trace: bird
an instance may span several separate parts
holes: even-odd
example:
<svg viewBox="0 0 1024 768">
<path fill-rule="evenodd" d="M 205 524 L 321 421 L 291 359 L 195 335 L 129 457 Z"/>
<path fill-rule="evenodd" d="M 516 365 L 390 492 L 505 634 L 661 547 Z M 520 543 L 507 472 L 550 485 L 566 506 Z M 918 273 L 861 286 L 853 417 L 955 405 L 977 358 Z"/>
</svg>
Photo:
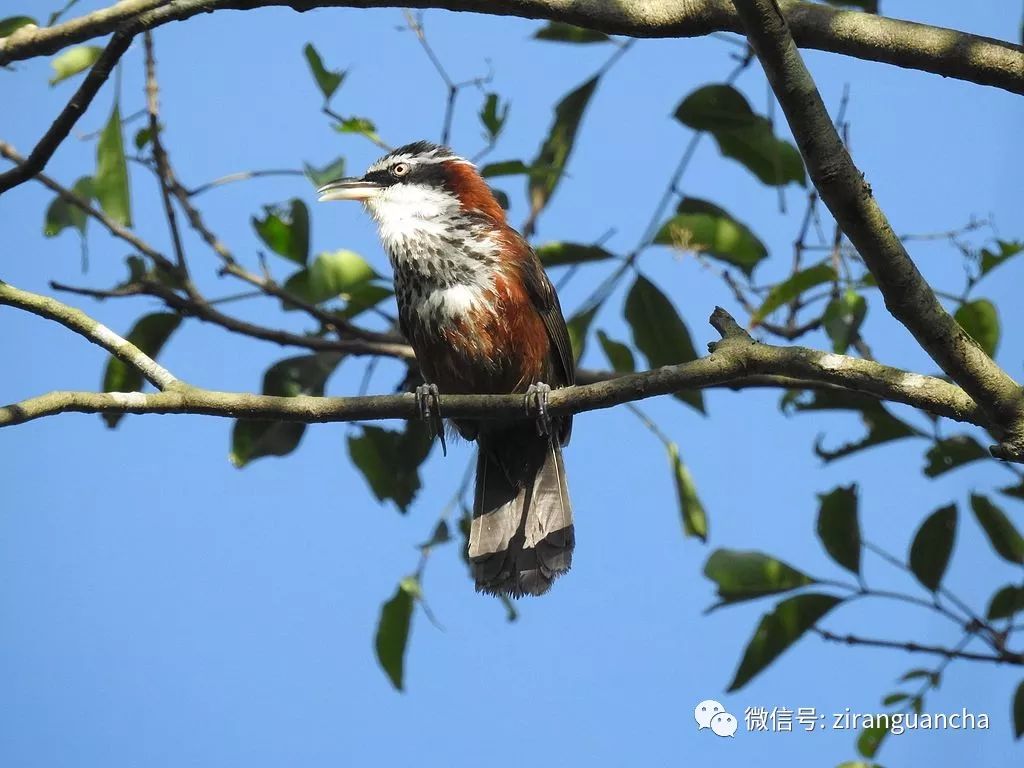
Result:
<svg viewBox="0 0 1024 768">
<path fill-rule="evenodd" d="M 360 201 L 377 224 L 380 240 L 392 266 L 400 329 L 411 344 L 426 384 L 416 390 L 425 416 L 444 394 L 520 394 L 537 419 L 453 420 L 454 431 L 477 444 L 475 494 L 468 540 L 468 557 L 477 592 L 516 598 L 547 593 L 555 579 L 570 569 L 576 538 L 562 452 L 571 435 L 572 415 L 552 415 L 547 412 L 547 393 L 574 384 L 575 360 L 557 293 L 533 248 L 507 221 L 504 210 L 474 164 L 447 147 L 422 140 L 394 149 L 369 166 L 363 176 L 336 179 L 318 189 L 319 201 Z"/>
</svg>

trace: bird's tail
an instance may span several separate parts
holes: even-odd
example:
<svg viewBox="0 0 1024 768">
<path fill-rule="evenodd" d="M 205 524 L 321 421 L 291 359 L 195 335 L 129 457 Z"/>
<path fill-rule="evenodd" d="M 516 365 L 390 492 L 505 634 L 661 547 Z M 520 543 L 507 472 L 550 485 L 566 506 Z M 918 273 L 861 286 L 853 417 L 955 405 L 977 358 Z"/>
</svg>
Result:
<svg viewBox="0 0 1024 768">
<path fill-rule="evenodd" d="M 491 594 L 518 597 L 526 594 L 540 595 L 548 591 L 556 577 L 570 569 L 574 544 L 574 529 L 562 455 L 557 441 L 539 437 L 533 431 L 511 430 L 479 435 L 474 507 L 469 539 L 469 556 L 477 590 Z"/>
</svg>

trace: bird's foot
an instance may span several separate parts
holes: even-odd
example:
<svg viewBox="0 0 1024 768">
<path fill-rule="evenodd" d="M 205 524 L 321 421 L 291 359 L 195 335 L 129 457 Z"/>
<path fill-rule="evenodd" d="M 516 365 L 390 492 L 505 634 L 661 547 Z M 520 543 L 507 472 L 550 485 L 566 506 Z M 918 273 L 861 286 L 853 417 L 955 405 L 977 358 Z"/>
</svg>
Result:
<svg viewBox="0 0 1024 768">
<path fill-rule="evenodd" d="M 538 382 L 529 386 L 525 396 L 525 403 L 527 414 L 532 414 L 535 410 L 537 419 L 536 423 L 538 435 L 545 436 L 550 436 L 552 432 L 552 423 L 548 408 L 548 397 L 552 387 L 544 383 Z"/>
<path fill-rule="evenodd" d="M 440 403 L 440 395 L 437 386 L 433 384 L 423 384 L 418 386 L 415 391 L 420 418 L 426 422 L 428 434 L 432 440 L 435 436 L 439 437 L 444 457 L 447 452 Z"/>
</svg>

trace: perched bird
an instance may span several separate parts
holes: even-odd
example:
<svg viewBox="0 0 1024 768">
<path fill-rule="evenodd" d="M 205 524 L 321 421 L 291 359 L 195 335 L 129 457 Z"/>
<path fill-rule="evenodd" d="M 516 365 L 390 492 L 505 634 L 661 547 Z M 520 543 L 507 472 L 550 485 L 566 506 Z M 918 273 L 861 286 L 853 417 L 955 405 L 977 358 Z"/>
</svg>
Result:
<svg viewBox="0 0 1024 768">
<path fill-rule="evenodd" d="M 519 420 L 454 421 L 458 433 L 478 444 L 475 499 L 469 539 L 469 555 L 478 591 L 515 597 L 544 594 L 555 578 L 569 569 L 574 545 L 574 529 L 561 449 L 570 439 L 571 417 L 548 417 L 545 397 L 548 390 L 574 383 L 574 360 L 565 321 L 554 289 L 535 252 L 506 221 L 504 211 L 473 164 L 445 147 L 422 141 L 398 148 L 371 165 L 363 177 L 338 179 L 318 189 L 320 201 L 360 200 L 378 224 L 380 238 L 392 264 L 401 328 L 414 350 L 427 386 L 417 396 L 439 400 L 439 394 L 522 394 L 536 405 L 539 421 Z"/>
</svg>

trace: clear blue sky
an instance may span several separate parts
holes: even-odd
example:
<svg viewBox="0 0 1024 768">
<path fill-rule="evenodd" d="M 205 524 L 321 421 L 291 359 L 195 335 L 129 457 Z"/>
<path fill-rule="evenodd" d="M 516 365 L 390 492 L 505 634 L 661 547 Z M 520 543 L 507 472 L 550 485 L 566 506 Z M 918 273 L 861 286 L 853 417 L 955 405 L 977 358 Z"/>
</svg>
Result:
<svg viewBox="0 0 1024 768">
<path fill-rule="evenodd" d="M 699 699 L 718 698 L 736 715 L 749 705 L 873 712 L 903 671 L 930 660 L 898 652 L 840 648 L 809 637 L 738 694 L 723 694 L 766 603 L 701 615 L 714 593 L 700 569 L 712 548 L 761 549 L 822 577 L 841 577 L 814 539 L 815 493 L 860 482 L 864 534 L 902 554 L 925 514 L 954 498 L 960 503 L 962 526 L 947 583 L 982 610 L 993 587 L 1021 576 L 993 557 L 963 505 L 968 493 L 1007 484 L 1009 474 L 990 463 L 927 480 L 922 475 L 924 443 L 909 440 L 823 467 L 810 450 L 818 433 L 835 445 L 860 431 L 854 416 L 783 417 L 776 392 L 710 393 L 707 419 L 668 398 L 645 406 L 684 451 L 712 520 L 709 545 L 683 539 L 663 448 L 623 408 L 580 416 L 566 459 L 577 514 L 578 552 L 573 572 L 543 599 L 522 601 L 520 621 L 509 625 L 499 604 L 474 593 L 454 544 L 435 553 L 425 577 L 426 595 L 444 630 L 415 615 L 403 695 L 394 691 L 374 661 L 372 640 L 380 604 L 416 565 L 417 551 L 460 479 L 471 449 L 463 444 L 424 465 L 424 488 L 407 516 L 378 503 L 346 457 L 346 425 L 313 426 L 296 453 L 236 470 L 227 460 L 230 423 L 203 417 L 128 417 L 112 432 L 96 416 L 66 415 L 0 432 L 0 766 L 66 766 L 490 765 L 831 765 L 854 757 L 854 732 L 740 734 L 728 741 L 696 730 L 691 712 Z M 379 154 L 367 141 L 331 131 L 300 51 L 312 40 L 330 65 L 351 70 L 333 105 L 340 112 L 372 116 L 390 143 L 438 137 L 444 92 L 397 11 L 325 10 L 303 14 L 276 9 L 204 16 L 156 31 L 167 145 L 180 176 L 191 185 L 237 170 L 322 164 L 342 153 L 357 171 Z M 854 154 L 898 232 L 936 232 L 991 214 L 1005 238 L 1021 237 L 1023 107 L 1019 96 L 925 74 L 810 51 L 806 58 L 831 108 L 848 82 Z M 569 173 L 540 224 L 538 240 L 592 241 L 613 225 L 612 248 L 632 247 L 690 134 L 669 116 L 684 94 L 729 72 L 732 46 L 715 39 L 640 42 L 602 82 L 581 133 Z M 551 104 L 590 75 L 611 51 L 607 46 L 571 47 L 529 40 L 539 22 L 433 12 L 426 15 L 429 37 L 458 81 L 494 70 L 493 88 L 513 103 L 507 132 L 493 159 L 532 158 L 549 124 Z M 910 733 L 890 739 L 880 756 L 882 764 L 1008 765 L 1024 754 L 1011 740 L 1008 703 L 1021 671 L 955 664 L 927 710 L 989 712 L 991 731 Z M 45 240 L 39 234 L 49 192 L 27 183 L 0 200 L 0 278 L 45 294 L 48 279 L 105 286 L 122 279 L 126 246 L 90 228 L 91 269 L 83 276 L 74 235 Z M 96 389 L 104 356 L 61 327 L 6 309 L 0 315 L 0 402 L 57 389 Z M 705 142 L 683 181 L 686 192 L 723 204 L 761 236 L 774 254 L 758 278 L 770 281 L 786 270 L 802 198 L 795 186 L 787 191 L 790 215 L 779 215 L 775 195 Z M 162 361 L 186 381 L 218 389 L 254 390 L 267 366 L 289 351 L 190 322 L 173 338 Z M 76 86 L 47 87 L 48 62 L 39 58 L 0 74 L 0 135 L 26 153 Z M 199 198 L 211 224 L 250 267 L 259 245 L 247 221 L 264 204 L 313 193 L 303 179 L 273 179 L 226 187 Z M 715 335 L 705 321 L 715 303 L 733 306 L 721 280 L 690 258 L 654 249 L 640 267 L 666 287 L 701 347 Z M 835 631 L 950 643 L 957 632 L 926 611 L 866 601 L 839 609 L 825 624 Z M 884 12 L 1007 39 L 1019 33 L 1020 3 L 914 3 L 883 0 Z M 353 248 L 386 270 L 372 225 L 356 207 L 313 206 L 313 249 Z M 1019 263 L 979 287 L 1002 311 L 1001 363 L 1019 378 L 1024 345 Z M 865 333 L 880 360 L 923 372 L 934 368 L 873 297 Z M 162 248 L 170 246 L 152 178 L 132 176 L 139 231 Z M 960 289 L 960 257 L 944 244 L 918 244 L 912 254 L 938 286 Z M 47 171 L 67 183 L 92 170 L 92 146 L 72 138 L 57 152 Z M 124 331 L 154 300 L 77 303 L 112 328 Z M 460 102 L 453 145 L 467 155 L 479 148 L 478 94 L 468 90 Z M 123 59 L 123 112 L 142 107 L 141 44 Z M 191 234 L 185 244 L 211 296 L 238 288 L 214 277 L 214 259 Z M 604 266 L 580 274 L 562 296 L 570 312 L 604 273 Z M 332 395 L 356 392 L 363 365 L 349 360 L 328 384 Z M 113 89 L 107 86 L 74 132 L 98 130 L 109 113 Z M 866 574 L 878 586 L 915 590 L 900 574 L 871 559 Z M 765 109 L 765 80 L 755 65 L 738 82 L 758 110 Z M 231 306 L 261 323 L 281 322 L 273 301 Z M 595 325 L 626 338 L 617 294 Z M 526 215 L 522 181 L 507 182 L 516 223 Z M 373 381 L 375 391 L 391 390 L 398 368 L 383 364 Z M 0 17 L 33 11 L 28 0 L 2 0 Z M 1003 507 L 1024 525 L 1024 506 L 1008 499 Z M 595 347 L 584 363 L 604 364 Z"/>
</svg>

